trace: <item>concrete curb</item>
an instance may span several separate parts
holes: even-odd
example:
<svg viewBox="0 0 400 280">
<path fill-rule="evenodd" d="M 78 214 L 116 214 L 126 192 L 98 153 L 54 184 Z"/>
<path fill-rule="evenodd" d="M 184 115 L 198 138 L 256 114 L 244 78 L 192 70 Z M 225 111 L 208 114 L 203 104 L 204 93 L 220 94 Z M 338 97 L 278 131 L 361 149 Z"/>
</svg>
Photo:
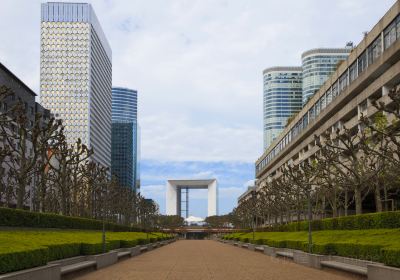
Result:
<svg viewBox="0 0 400 280">
<path fill-rule="evenodd" d="M 0 275 L 0 279 L 3 280 L 60 280 L 61 278 L 61 266 L 58 264 L 51 264 L 49 265 L 43 266 L 24 270 L 15 272 L 8 273 L 3 275 Z"/>
</svg>

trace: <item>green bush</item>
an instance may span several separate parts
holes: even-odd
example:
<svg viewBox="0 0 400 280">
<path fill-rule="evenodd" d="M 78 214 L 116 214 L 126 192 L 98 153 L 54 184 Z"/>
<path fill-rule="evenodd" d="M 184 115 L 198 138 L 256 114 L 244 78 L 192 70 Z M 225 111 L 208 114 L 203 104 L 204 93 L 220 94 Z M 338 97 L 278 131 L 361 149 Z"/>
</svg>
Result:
<svg viewBox="0 0 400 280">
<path fill-rule="evenodd" d="M 381 229 L 400 228 L 400 211 L 392 211 L 390 212 L 384 212 L 367 214 L 347 216 L 335 218 L 330 218 L 319 220 L 314 220 L 311 222 L 312 230 L 316 231 L 321 230 L 352 230 L 375 229 Z M 280 225 L 275 225 L 270 227 L 259 229 L 259 231 L 269 231 L 273 232 L 278 231 L 286 232 L 301 231 L 308 231 L 308 221 L 303 221 L 301 222 L 296 222 Z"/>
<path fill-rule="evenodd" d="M 134 247 L 138 245 L 138 240 L 134 239 L 135 240 L 122 240 L 120 241 L 121 247 L 122 248 L 127 248 Z"/>
<path fill-rule="evenodd" d="M 102 231 L 60 230 L 29 230 L 6 230 L 0 231 L 0 273 L 4 273 L 33 267 L 45 264 L 50 261 L 81 255 L 99 254 L 103 252 L 102 239 Z M 143 232 L 106 232 L 106 251 L 122 247 L 132 247 L 139 243 L 139 238 L 145 244 L 147 234 Z M 162 235 L 158 233 L 147 233 L 156 239 Z M 165 238 L 171 238 L 170 234 Z"/>
<path fill-rule="evenodd" d="M 48 261 L 58 260 L 59 259 L 73 257 L 79 255 L 80 255 L 82 249 L 81 248 L 81 243 L 67 243 L 65 244 L 55 244 L 47 245 L 48 251 Z"/>
<path fill-rule="evenodd" d="M 323 230 L 313 232 L 313 245 L 312 249 L 313 253 L 327 255 L 335 255 L 380 262 L 390 266 L 400 267 L 400 229 L 371 229 L 367 230 Z M 308 252 L 308 231 L 294 231 L 292 232 L 256 232 L 254 243 L 261 244 L 277 248 L 289 248 Z M 352 221 L 359 226 L 371 226 L 370 219 L 366 219 L 362 218 L 354 220 L 343 220 L 342 226 L 348 226 Z M 252 233 L 236 234 L 230 234 L 225 236 L 226 239 L 238 239 L 245 240 L 252 237 Z"/>
<path fill-rule="evenodd" d="M 382 249 L 382 255 L 381 262 L 385 263 L 387 265 L 396 267 L 400 267 L 400 249 Z"/>
<path fill-rule="evenodd" d="M 37 248 L 35 249 L 28 249 L 24 251 L 4 253 L 0 253 L 0 274 L 29 268 L 44 265 L 48 262 L 49 256 L 48 248 Z"/>
<path fill-rule="evenodd" d="M 143 245 L 148 243 L 148 240 L 144 238 L 140 238 L 138 239 L 137 240 L 139 245 Z"/>
<path fill-rule="evenodd" d="M 33 212 L 17 209 L 6 208 L 0 207 L 0 226 L 15 227 L 23 227 L 46 228 L 78 229 L 97 230 L 101 230 L 103 226 L 102 221 L 93 219 L 66 216 L 50 213 L 43 213 Z M 105 225 L 107 231 L 133 231 L 137 232 L 141 231 L 140 229 L 107 222 Z"/>
</svg>

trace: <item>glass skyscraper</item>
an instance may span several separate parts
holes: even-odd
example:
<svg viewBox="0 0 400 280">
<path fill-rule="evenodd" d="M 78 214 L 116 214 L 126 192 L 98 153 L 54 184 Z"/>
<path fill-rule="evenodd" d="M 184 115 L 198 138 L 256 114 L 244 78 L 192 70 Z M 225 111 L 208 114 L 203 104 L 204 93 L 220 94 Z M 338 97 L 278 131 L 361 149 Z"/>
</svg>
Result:
<svg viewBox="0 0 400 280">
<path fill-rule="evenodd" d="M 348 48 L 322 48 L 314 49 L 307 51 L 302 54 L 302 66 L 303 88 L 303 107 L 307 102 L 320 88 L 336 69 L 339 62 L 346 60 L 351 50 L 351 46 Z"/>
<path fill-rule="evenodd" d="M 41 4 L 41 68 L 40 75 L 41 99 L 43 106 L 51 110 L 57 118 L 62 118 L 68 142 L 72 144 L 79 138 L 89 147 L 95 149 L 92 159 L 106 167 L 110 167 L 111 163 L 111 107 L 112 67 L 112 56 L 111 49 L 103 32 L 95 13 L 90 4 L 82 3 L 56 3 L 50 2 Z"/>
<path fill-rule="evenodd" d="M 264 149 L 267 149 L 268 147 L 284 128 L 289 117 L 290 117 L 302 109 L 302 67 L 272 67 L 263 71 L 263 80 L 264 84 L 263 101 Z"/>
<path fill-rule="evenodd" d="M 112 90 L 112 169 L 112 175 L 115 176 L 121 185 L 132 188 L 136 190 L 140 187 L 140 170 L 139 166 L 140 158 L 140 136 L 137 118 L 137 91 L 131 89 L 118 87 L 113 87 Z"/>
</svg>

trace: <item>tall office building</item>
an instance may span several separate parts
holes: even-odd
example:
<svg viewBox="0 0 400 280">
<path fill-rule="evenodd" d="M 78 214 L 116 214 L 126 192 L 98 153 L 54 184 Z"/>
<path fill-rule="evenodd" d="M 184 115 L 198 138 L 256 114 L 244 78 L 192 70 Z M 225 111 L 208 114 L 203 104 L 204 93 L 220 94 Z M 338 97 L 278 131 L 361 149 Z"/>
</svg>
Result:
<svg viewBox="0 0 400 280">
<path fill-rule="evenodd" d="M 264 149 L 267 149 L 272 142 L 286 126 L 288 118 L 302 109 L 302 67 L 273 67 L 263 70 L 263 80 L 264 84 L 263 101 Z"/>
<path fill-rule="evenodd" d="M 352 48 L 352 44 L 348 44 L 347 48 L 321 48 L 309 50 L 302 54 L 302 68 L 303 90 L 303 107 L 310 98 L 314 95 L 337 68 L 338 64 L 342 61 L 346 60 Z"/>
<path fill-rule="evenodd" d="M 56 117 L 63 119 L 68 142 L 73 143 L 79 138 L 87 145 L 94 150 L 93 160 L 107 167 L 111 165 L 111 107 L 112 67 L 112 53 L 109 45 L 91 5 L 84 3 L 50 3 L 42 3 L 41 10 L 41 100 L 43 105 L 54 113 Z"/>
<path fill-rule="evenodd" d="M 112 175 L 116 177 L 121 185 L 124 186 L 130 187 L 136 190 L 140 187 L 139 161 L 140 157 L 140 136 L 137 118 L 137 91 L 125 88 L 117 87 L 113 87 L 112 90 Z"/>
</svg>

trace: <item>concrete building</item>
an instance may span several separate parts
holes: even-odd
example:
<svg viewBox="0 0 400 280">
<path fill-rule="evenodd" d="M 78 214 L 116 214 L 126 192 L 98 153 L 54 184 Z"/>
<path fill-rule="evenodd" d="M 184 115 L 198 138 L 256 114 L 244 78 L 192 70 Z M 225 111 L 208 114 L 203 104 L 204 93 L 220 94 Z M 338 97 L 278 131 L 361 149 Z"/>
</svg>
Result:
<svg viewBox="0 0 400 280">
<path fill-rule="evenodd" d="M 329 78 L 296 116 L 292 122 L 285 128 L 256 162 L 256 168 L 257 188 L 261 187 L 269 180 L 280 176 L 285 165 L 290 163 L 295 165 L 307 160 L 319 151 L 315 143 L 314 135 L 320 135 L 326 131 L 339 129 L 344 126 L 351 130 L 358 131 L 361 113 L 365 116 L 373 116 L 377 110 L 371 105 L 371 101 L 375 100 L 379 102 L 389 103 L 391 101 L 387 94 L 390 88 L 400 84 L 400 32 L 400 2 L 396 2 L 392 7 L 355 48 L 351 52 L 348 57 Z"/>
<path fill-rule="evenodd" d="M 79 137 L 84 144 L 94 149 L 93 160 L 109 168 L 111 164 L 111 98 L 112 76 L 112 53 L 109 45 L 91 5 L 83 3 L 54 3 L 50 2 L 41 4 L 41 63 L 40 80 L 41 100 L 43 105 L 54 113 L 56 118 L 62 118 L 69 143 L 75 143 Z"/>
<path fill-rule="evenodd" d="M 112 87 L 112 163 L 112 175 L 116 177 L 121 185 L 129 187 L 137 190 L 140 186 L 139 161 L 139 152 L 140 148 L 138 127 L 137 114 L 137 92 L 138 91 L 120 87 Z"/>
<path fill-rule="evenodd" d="M 289 118 L 290 117 L 302 109 L 302 67 L 271 67 L 273 68 L 268 68 L 263 71 L 263 116 L 264 148 L 266 150 L 269 146 L 285 127 Z"/>
<path fill-rule="evenodd" d="M 11 94 L 1 99 L 0 108 L 0 114 L 8 114 L 9 110 L 13 108 L 20 101 L 24 106 L 26 115 L 29 123 L 28 130 L 34 125 L 35 117 L 38 112 L 42 117 L 42 123 L 45 124 L 51 119 L 50 111 L 45 108 L 35 101 L 36 93 L 32 90 L 22 81 L 6 67 L 0 63 L 0 91 L 2 92 L 8 90 L 12 93 Z M 9 170 L 9 165 L 2 161 L 2 176 L 0 180 L 2 180 L 2 185 L 7 187 L 12 185 L 8 180 L 8 175 L 6 175 Z M 26 190 L 29 194 L 29 200 L 26 201 L 25 206 L 28 207 L 32 206 L 32 198 L 34 194 L 31 192 L 33 185 L 33 180 L 26 188 Z M 33 148 L 31 140 L 27 140 L 26 147 L 27 147 L 26 152 L 29 157 L 33 152 Z M 0 138 L 0 147 L 4 147 L 7 142 L 3 135 Z M 0 198 L 0 202 L 5 202 L 6 199 L 3 192 Z M 13 197 L 11 204 L 17 203 Z"/>
<path fill-rule="evenodd" d="M 218 215 L 218 194 L 217 179 L 206 179 L 202 180 L 200 179 L 196 180 L 191 179 L 187 180 L 168 180 L 166 188 L 166 215 L 179 215 L 185 218 L 189 218 L 189 189 L 208 189 L 208 209 L 207 216 L 213 216 Z"/>
<path fill-rule="evenodd" d="M 309 50 L 303 53 L 301 57 L 302 59 L 302 75 L 303 107 L 307 102 L 320 88 L 336 69 L 340 63 L 344 61 L 348 56 L 352 48 L 352 43 L 348 43 L 347 48 L 320 48 Z"/>
</svg>

